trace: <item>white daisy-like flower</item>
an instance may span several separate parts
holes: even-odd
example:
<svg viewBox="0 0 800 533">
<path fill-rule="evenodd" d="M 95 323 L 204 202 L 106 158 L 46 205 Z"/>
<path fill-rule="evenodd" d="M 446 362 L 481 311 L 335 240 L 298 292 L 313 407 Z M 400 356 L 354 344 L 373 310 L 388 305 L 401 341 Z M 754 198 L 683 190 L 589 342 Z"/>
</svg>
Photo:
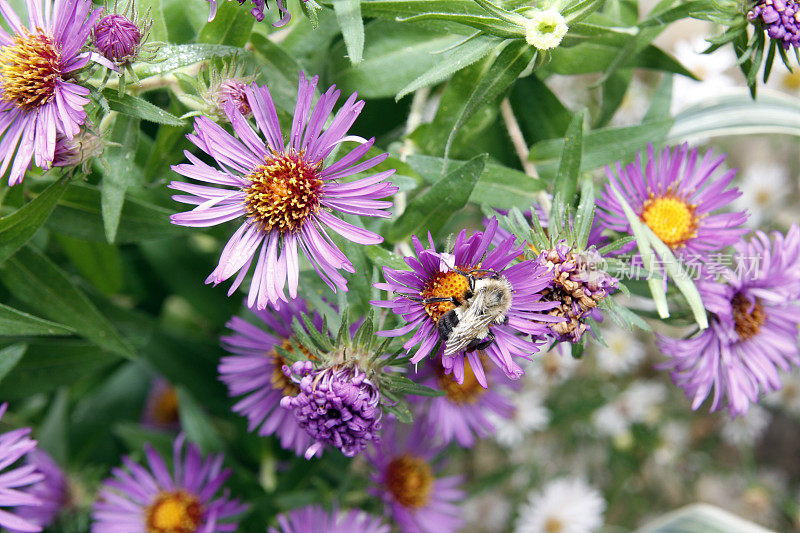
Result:
<svg viewBox="0 0 800 533">
<path fill-rule="evenodd" d="M 494 413 L 488 413 L 490 421 L 494 428 L 493 436 L 498 443 L 507 448 L 515 448 L 521 444 L 526 436 L 534 432 L 546 429 L 550 421 L 550 413 L 543 403 L 543 398 L 540 392 L 536 390 L 524 390 L 511 397 L 514 405 L 514 411 L 510 418 L 499 417 Z"/>
<path fill-rule="evenodd" d="M 769 88 L 795 96 L 800 96 L 800 70 L 796 69 L 792 72 L 784 65 L 782 61 L 775 61 L 773 65 L 773 69 L 766 85 Z"/>
<path fill-rule="evenodd" d="M 674 52 L 677 59 L 684 67 L 695 75 L 701 81 L 696 81 L 684 76 L 676 76 L 673 83 L 672 104 L 672 113 L 674 114 L 692 105 L 717 95 L 721 92 L 736 86 L 736 80 L 726 72 L 736 66 L 736 57 L 730 47 L 723 47 L 711 54 L 701 54 L 710 44 L 701 36 L 697 36 L 692 39 L 675 42 Z"/>
<path fill-rule="evenodd" d="M 660 413 L 660 407 L 667 395 L 666 387 L 662 383 L 650 381 L 637 381 L 632 384 L 613 401 L 597 410 L 592 417 L 592 422 L 595 429 L 600 435 L 616 438 L 627 432 L 632 424 L 637 423 L 653 424 L 658 420 Z"/>
<path fill-rule="evenodd" d="M 568 349 L 562 345 L 557 345 L 533 359 L 533 363 L 525 367 L 525 376 L 530 376 L 530 379 L 542 386 L 547 387 L 559 384 L 571 377 L 580 362 L 571 356 Z"/>
<path fill-rule="evenodd" d="M 600 334 L 608 346 L 603 346 L 598 344 L 594 345 L 595 358 L 598 366 L 602 371 L 612 375 L 628 374 L 644 359 L 646 353 L 644 345 L 636 339 L 635 333 L 615 325 L 601 330 Z"/>
<path fill-rule="evenodd" d="M 770 218 L 785 201 L 786 193 L 790 186 L 788 178 L 788 169 L 782 165 L 763 163 L 749 166 L 745 168 L 739 185 L 742 195 L 733 202 L 733 206 L 742 209 L 746 209 L 751 213 L 746 225 L 753 227 L 759 227 L 764 219 Z"/>
<path fill-rule="evenodd" d="M 565 19 L 557 9 L 552 9 L 533 11 L 525 22 L 526 43 L 540 50 L 548 50 L 558 46 L 568 31 L 568 27 Z"/>
<path fill-rule="evenodd" d="M 726 417 L 721 430 L 721 436 L 724 442 L 730 445 L 738 447 L 751 447 L 763 434 L 772 419 L 772 415 L 769 411 L 755 404 L 748 409 L 747 413 L 732 420 Z"/>
<path fill-rule="evenodd" d="M 542 490 L 531 493 L 528 502 L 521 507 L 515 526 L 515 533 L 588 533 L 598 530 L 603 524 L 603 513 L 606 507 L 606 503 L 599 491 L 580 478 L 561 478 L 549 482 Z"/>
<path fill-rule="evenodd" d="M 691 434 L 689 426 L 684 422 L 674 420 L 668 422 L 659 428 L 660 443 L 653 453 L 653 458 L 658 465 L 663 466 L 671 463 L 680 458 L 689 445 L 691 440 Z"/>
</svg>

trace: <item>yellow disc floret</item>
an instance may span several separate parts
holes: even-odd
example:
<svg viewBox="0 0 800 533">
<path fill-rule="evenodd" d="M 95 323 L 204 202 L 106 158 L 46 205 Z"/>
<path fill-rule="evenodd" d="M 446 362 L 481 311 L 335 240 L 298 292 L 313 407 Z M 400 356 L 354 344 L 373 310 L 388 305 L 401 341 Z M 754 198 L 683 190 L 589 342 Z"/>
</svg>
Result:
<svg viewBox="0 0 800 533">
<path fill-rule="evenodd" d="M 476 378 L 468 359 L 465 358 L 464 378 L 463 385 L 454 380 L 452 375 L 448 375 L 444 373 L 444 368 L 438 365 L 438 379 L 439 387 L 446 392 L 448 400 L 454 403 L 463 404 L 473 404 L 485 391 Z"/>
<path fill-rule="evenodd" d="M 690 239 L 696 236 L 697 220 L 694 207 L 681 198 L 670 196 L 652 197 L 645 203 L 641 217 L 644 223 L 666 244 L 672 248 L 680 246 Z"/>
<path fill-rule="evenodd" d="M 303 159 L 303 153 L 288 152 L 280 153 L 275 152 L 267 157 L 264 165 L 260 165 L 246 177 L 251 184 L 243 190 L 246 194 L 245 204 L 248 216 L 266 232 L 276 229 L 283 233 L 297 230 L 307 219 L 318 212 L 323 181 L 318 178 L 319 165 L 312 166 Z"/>
<path fill-rule="evenodd" d="M 200 526 L 203 510 L 198 498 L 183 491 L 163 492 L 146 511 L 146 521 L 147 533 L 195 533 Z"/>
<path fill-rule="evenodd" d="M 395 458 L 387 465 L 385 483 L 392 497 L 399 503 L 405 507 L 416 508 L 424 507 L 428 504 L 433 487 L 434 478 L 431 466 L 424 459 L 406 454 Z"/>
<path fill-rule="evenodd" d="M 24 29 L 23 34 L 14 36 L 13 44 L 0 48 L 0 100 L 12 103 L 26 110 L 32 110 L 45 104 L 54 98 L 57 83 L 61 78 L 60 53 L 52 39 L 38 29 L 34 32 Z"/>
</svg>

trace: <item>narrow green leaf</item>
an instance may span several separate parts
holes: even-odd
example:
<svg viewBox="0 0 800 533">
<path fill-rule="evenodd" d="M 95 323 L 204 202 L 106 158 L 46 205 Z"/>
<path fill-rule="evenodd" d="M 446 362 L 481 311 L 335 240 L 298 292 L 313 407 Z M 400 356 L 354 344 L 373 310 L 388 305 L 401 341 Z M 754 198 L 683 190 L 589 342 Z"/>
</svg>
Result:
<svg viewBox="0 0 800 533">
<path fill-rule="evenodd" d="M 594 184 L 591 177 L 586 177 L 582 180 L 581 187 L 580 201 L 574 221 L 574 225 L 577 237 L 577 244 L 582 249 L 587 246 L 589 236 L 594 216 L 595 199 L 594 192 Z"/>
<path fill-rule="evenodd" d="M 65 181 L 57 181 L 49 186 L 38 196 L 9 215 L 0 218 L 0 262 L 4 261 L 24 245 L 44 223 L 53 210 L 57 202 L 66 189 Z"/>
<path fill-rule="evenodd" d="M 380 267 L 384 267 L 384 266 L 398 270 L 408 270 L 410 267 L 405 262 L 401 256 L 384 249 L 377 245 L 367 246 L 366 251 L 367 257 L 371 260 L 373 264 Z"/>
<path fill-rule="evenodd" d="M 491 66 L 477 83 L 473 91 L 461 109 L 450 133 L 445 150 L 445 159 L 447 159 L 456 133 L 480 107 L 490 103 L 502 95 L 524 70 L 535 56 L 536 50 L 523 42 L 513 42 L 505 47 Z"/>
<path fill-rule="evenodd" d="M 218 2 L 218 9 L 215 19 L 204 26 L 197 37 L 197 43 L 242 47 L 247 43 L 255 20 L 251 12 L 232 2 Z"/>
<path fill-rule="evenodd" d="M 66 235 L 55 233 L 54 236 L 62 249 L 81 274 L 85 277 L 98 289 L 105 294 L 111 295 L 119 291 L 122 287 L 123 282 L 122 263 L 116 246 L 103 242 L 79 240 Z"/>
<path fill-rule="evenodd" d="M 414 234 L 422 234 L 429 231 L 436 235 L 451 216 L 465 205 L 484 168 L 487 158 L 485 154 L 474 158 L 455 169 L 435 183 L 429 190 L 417 197 L 409 203 L 406 209 L 388 229 L 384 235 L 389 242 L 397 242 L 405 239 Z"/>
<path fill-rule="evenodd" d="M 74 331 L 66 326 L 37 317 L 2 304 L 0 304 L 0 336 L 57 335 L 70 335 Z"/>
<path fill-rule="evenodd" d="M 221 451 L 224 447 L 223 441 L 220 435 L 197 400 L 183 386 L 176 386 L 178 397 L 178 407 L 182 430 L 185 432 L 188 440 L 198 445 L 205 453 Z"/>
<path fill-rule="evenodd" d="M 673 77 L 670 73 L 665 73 L 661 83 L 658 87 L 655 94 L 652 99 L 649 107 L 642 121 L 643 123 L 653 121 L 670 118 L 673 83 Z"/>
<path fill-rule="evenodd" d="M 129 94 L 125 94 L 120 97 L 116 89 L 106 88 L 102 92 L 104 98 L 106 99 L 111 110 L 116 111 L 121 114 L 139 118 L 148 121 L 173 126 L 184 126 L 186 122 L 139 97 Z"/>
<path fill-rule="evenodd" d="M 342 34 L 351 64 L 356 65 L 361 62 L 364 48 L 364 28 L 361 11 L 361 0 L 333 0 L 333 5 L 337 20 L 340 26 Z"/>
<path fill-rule="evenodd" d="M 15 368 L 25 354 L 27 347 L 25 344 L 14 344 L 1 349 L 0 350 L 0 382 Z"/>
<path fill-rule="evenodd" d="M 126 192 L 128 188 L 136 184 L 137 178 L 136 166 L 134 161 L 139 131 L 139 120 L 123 116 L 116 120 L 111 136 L 112 141 L 119 145 L 107 148 L 104 155 L 108 165 L 107 170 L 104 174 L 101 185 L 101 209 L 107 242 L 111 243 L 115 241 Z"/>
<path fill-rule="evenodd" d="M 54 396 L 46 415 L 37 430 L 36 436 L 40 447 L 48 452 L 58 464 L 66 464 L 69 457 L 69 440 L 68 436 L 69 420 L 69 397 L 68 390 L 62 387 Z"/>
<path fill-rule="evenodd" d="M 558 172 L 554 184 L 553 194 L 560 197 L 567 204 L 573 204 L 578 180 L 580 173 L 583 144 L 583 130 L 586 111 L 582 110 L 574 115 L 567 129 Z"/>
<path fill-rule="evenodd" d="M 153 62 L 143 63 L 137 63 L 134 69 L 140 80 L 150 76 L 166 74 L 172 71 L 204 61 L 214 57 L 227 57 L 243 53 L 241 48 L 234 46 L 195 43 L 191 44 L 164 44 L 160 46 Z"/>
<path fill-rule="evenodd" d="M 461 44 L 438 55 L 438 61 L 428 70 L 398 92 L 395 99 L 399 100 L 405 96 L 421 88 L 433 85 L 446 79 L 456 72 L 476 62 L 490 54 L 502 41 L 496 38 L 485 36 L 477 36 L 468 40 Z"/>
<path fill-rule="evenodd" d="M 123 339 L 115 328 L 98 310 L 86 296 L 67 276 L 59 267 L 39 252 L 26 246 L 9 259 L 0 270 L 0 279 L 14 296 L 33 309 L 49 318 L 74 329 L 76 333 L 95 343 L 99 347 L 128 358 L 136 357 L 130 345 Z"/>
<path fill-rule="evenodd" d="M 386 386 L 394 392 L 406 395 L 411 395 L 429 397 L 439 397 L 445 395 L 444 391 L 431 388 L 417 383 L 403 376 L 397 375 L 390 375 L 384 382 Z"/>
<path fill-rule="evenodd" d="M 654 253 L 644 225 L 640 221 L 636 214 L 626 201 L 622 193 L 618 191 L 616 187 L 611 188 L 620 203 L 631 227 L 643 263 L 647 269 L 647 281 L 660 318 L 669 318 L 669 312 L 663 280 L 655 275 L 654 268 L 657 263 L 657 259 Z"/>
</svg>

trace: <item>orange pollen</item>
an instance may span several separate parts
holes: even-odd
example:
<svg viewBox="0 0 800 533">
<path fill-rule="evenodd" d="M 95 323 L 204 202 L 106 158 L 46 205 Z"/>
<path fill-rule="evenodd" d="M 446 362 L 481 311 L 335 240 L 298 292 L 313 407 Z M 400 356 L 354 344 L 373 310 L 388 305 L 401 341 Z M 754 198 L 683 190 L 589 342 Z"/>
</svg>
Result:
<svg viewBox="0 0 800 533">
<path fill-rule="evenodd" d="M 268 355 L 274 361 L 271 377 L 271 386 L 276 390 L 281 390 L 285 396 L 296 396 L 300 391 L 299 386 L 295 383 L 284 374 L 282 369 L 284 365 L 287 365 L 287 361 L 279 354 L 277 350 L 273 349 Z M 281 344 L 281 347 L 288 352 L 295 353 L 294 347 L 289 339 L 284 339 Z M 308 360 L 317 360 L 304 346 L 299 345 L 301 351 Z"/>
<path fill-rule="evenodd" d="M 735 330 L 739 337 L 743 341 L 749 339 L 757 334 L 766 320 L 766 314 L 760 300 L 756 299 L 754 304 L 739 292 L 732 298 L 733 315 Z"/>
<path fill-rule="evenodd" d="M 469 290 L 469 283 L 466 277 L 454 271 L 434 273 L 425 288 L 421 291 L 420 296 L 424 299 L 439 297 L 449 298 L 454 297 L 462 301 Z M 450 302 L 440 302 L 425 304 L 425 310 L 435 323 L 445 314 L 455 308 L 454 304 Z M 460 269 L 466 272 L 470 269 Z"/>
<path fill-rule="evenodd" d="M 195 496 L 184 491 L 180 490 L 173 492 L 162 492 L 155 501 L 146 510 L 146 533 L 195 533 L 200 526 L 203 512 L 199 499 Z"/>
<path fill-rule="evenodd" d="M 245 203 L 248 218 L 253 219 L 265 233 L 276 228 L 282 233 L 295 231 L 311 216 L 318 212 L 323 182 L 318 177 L 322 162 L 313 166 L 303 159 L 303 152 L 273 152 L 271 156 L 266 157 L 264 165 L 260 165 L 246 178 L 251 184 L 243 189 L 246 194 Z"/>
<path fill-rule="evenodd" d="M 170 424 L 177 423 L 179 419 L 178 406 L 178 396 L 175 388 L 171 386 L 167 386 L 155 399 L 152 416 L 154 420 L 160 424 Z"/>
<path fill-rule="evenodd" d="M 430 500 L 434 479 L 431 466 L 424 459 L 407 454 L 392 459 L 386 470 L 385 484 L 395 500 L 403 506 L 416 509 L 426 506 Z"/>
<path fill-rule="evenodd" d="M 690 239 L 696 236 L 697 224 L 698 219 L 695 213 L 695 206 L 688 204 L 684 199 L 668 195 L 657 197 L 652 197 L 644 203 L 641 219 L 665 244 L 672 248 L 680 246 Z"/>
<path fill-rule="evenodd" d="M 0 86 L 2 90 L 0 100 L 12 103 L 26 110 L 32 110 L 46 104 L 54 98 L 57 83 L 62 79 L 60 52 L 51 38 L 38 28 L 33 32 L 23 28 L 23 34 L 14 36 L 14 44 L 0 48 Z"/>
<path fill-rule="evenodd" d="M 461 404 L 473 404 L 486 391 L 477 380 L 468 360 L 465 358 L 464 380 L 463 384 L 459 384 L 452 376 L 444 374 L 444 369 L 441 365 L 437 365 L 439 387 L 446 392 L 447 397 L 451 402 Z M 481 360 L 481 364 L 485 371 L 485 366 Z"/>
</svg>

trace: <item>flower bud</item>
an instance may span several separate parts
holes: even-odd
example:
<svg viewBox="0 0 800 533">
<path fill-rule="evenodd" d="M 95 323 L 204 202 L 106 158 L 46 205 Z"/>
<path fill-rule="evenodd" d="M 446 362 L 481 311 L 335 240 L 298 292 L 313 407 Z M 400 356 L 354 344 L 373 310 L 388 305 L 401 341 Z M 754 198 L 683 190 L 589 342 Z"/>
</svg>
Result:
<svg viewBox="0 0 800 533">
<path fill-rule="evenodd" d="M 111 14 L 102 18 L 94 27 L 94 40 L 97 50 L 105 57 L 115 63 L 122 63 L 129 59 L 134 58 L 138 53 L 138 49 L 141 43 L 142 33 L 138 25 L 123 15 L 117 14 Z"/>
<path fill-rule="evenodd" d="M 568 27 L 564 18 L 556 9 L 549 9 L 548 10 L 534 11 L 528 18 L 524 25 L 526 42 L 532 46 L 540 50 L 548 50 L 558 46 L 568 31 Z"/>
</svg>

